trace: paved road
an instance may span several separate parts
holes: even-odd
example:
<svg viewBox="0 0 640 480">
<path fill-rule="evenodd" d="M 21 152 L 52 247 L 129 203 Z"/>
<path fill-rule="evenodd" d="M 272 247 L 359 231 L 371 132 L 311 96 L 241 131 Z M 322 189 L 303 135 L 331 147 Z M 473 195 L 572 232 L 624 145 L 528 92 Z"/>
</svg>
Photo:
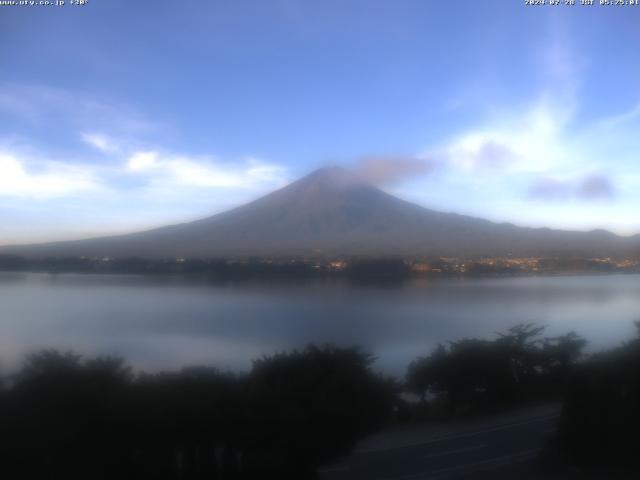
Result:
<svg viewBox="0 0 640 480">
<path fill-rule="evenodd" d="M 323 468 L 319 472 L 321 480 L 418 480 L 493 479 L 516 478 L 520 480 L 539 477 L 534 474 L 534 461 L 548 436 L 555 428 L 559 414 L 559 406 L 545 406 L 477 420 L 430 427 L 397 429 L 388 431 L 366 440 L 343 462 Z"/>
</svg>

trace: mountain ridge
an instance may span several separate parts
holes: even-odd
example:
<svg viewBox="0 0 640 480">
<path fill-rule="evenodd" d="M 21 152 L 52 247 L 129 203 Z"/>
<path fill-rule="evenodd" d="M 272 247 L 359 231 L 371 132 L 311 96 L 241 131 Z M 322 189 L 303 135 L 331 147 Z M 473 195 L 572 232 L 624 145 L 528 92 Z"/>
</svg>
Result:
<svg viewBox="0 0 640 480">
<path fill-rule="evenodd" d="M 375 187 L 352 172 L 341 167 L 325 167 L 251 202 L 227 211 L 195 221 L 170 225 L 140 232 L 78 240 L 0 247 L 0 253 L 10 253 L 30 257 L 95 257 L 202 258 L 225 257 L 322 255 L 338 256 L 375 255 L 476 257 L 481 256 L 629 256 L 640 251 L 640 236 L 623 237 L 601 229 L 586 232 L 523 227 L 508 223 L 496 223 L 480 218 L 428 209 L 398 198 Z"/>
</svg>

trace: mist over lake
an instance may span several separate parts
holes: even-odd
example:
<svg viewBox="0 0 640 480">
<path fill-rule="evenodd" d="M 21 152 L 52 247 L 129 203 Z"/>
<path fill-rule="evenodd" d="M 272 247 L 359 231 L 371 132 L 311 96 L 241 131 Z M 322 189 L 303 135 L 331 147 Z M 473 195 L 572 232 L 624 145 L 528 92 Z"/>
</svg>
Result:
<svg viewBox="0 0 640 480">
<path fill-rule="evenodd" d="M 71 349 L 85 355 L 122 355 L 135 367 L 150 370 L 177 369 L 187 365 L 206 364 L 236 371 L 249 370 L 252 359 L 280 350 L 301 347 L 311 342 L 361 346 L 377 356 L 376 369 L 400 376 L 413 358 L 427 353 L 437 343 L 473 336 L 492 338 L 494 333 L 524 321 L 548 325 L 547 334 L 562 334 L 572 329 L 587 338 L 590 351 L 615 346 L 633 334 L 633 323 L 640 315 L 640 275 L 622 275 L 414 280 L 392 285 L 361 285 L 342 280 L 318 280 L 294 282 L 259 282 L 217 283 L 179 277 L 152 277 L 107 275 L 0 273 L 0 367 L 9 370 L 17 365 L 26 353 L 42 348 Z"/>
</svg>

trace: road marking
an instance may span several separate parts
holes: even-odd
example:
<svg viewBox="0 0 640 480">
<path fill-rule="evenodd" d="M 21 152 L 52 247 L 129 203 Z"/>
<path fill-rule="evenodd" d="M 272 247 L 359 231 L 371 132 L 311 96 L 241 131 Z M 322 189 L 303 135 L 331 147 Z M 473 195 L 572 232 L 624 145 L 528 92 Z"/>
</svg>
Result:
<svg viewBox="0 0 640 480">
<path fill-rule="evenodd" d="M 348 471 L 350 470 L 349 466 L 335 465 L 337 466 L 331 466 L 324 468 L 319 469 L 318 472 L 321 473 L 326 473 L 341 472 Z"/>
<path fill-rule="evenodd" d="M 516 454 L 500 456 L 470 464 L 447 468 L 432 472 L 428 472 L 428 476 L 422 478 L 422 480 L 432 480 L 445 479 L 453 474 L 467 472 L 471 471 L 475 473 L 499 468 L 505 466 L 527 461 L 536 457 L 540 450 L 539 448 L 520 452 Z"/>
<path fill-rule="evenodd" d="M 475 472 L 495 469 L 504 466 L 523 462 L 534 458 L 541 449 L 531 449 L 509 455 L 499 456 L 469 464 L 459 465 L 452 467 L 448 467 L 437 470 L 428 471 L 396 477 L 387 477 L 382 480 L 433 480 L 444 479 L 453 474 L 465 472 L 470 473 L 471 471 Z"/>
<path fill-rule="evenodd" d="M 457 434 L 446 434 L 427 440 L 397 446 L 356 450 L 352 454 L 357 455 L 387 451 L 398 450 L 408 448 L 421 446 L 443 441 L 451 440 L 475 436 L 483 434 L 512 428 L 528 424 L 550 420 L 559 417 L 559 414 L 552 414 L 530 419 L 524 421 L 501 425 L 476 431 Z"/>
<path fill-rule="evenodd" d="M 421 458 L 425 459 L 439 457 L 449 455 L 461 453 L 476 450 L 483 448 L 487 446 L 486 444 L 481 444 L 474 446 L 468 447 L 437 453 L 426 455 Z"/>
</svg>

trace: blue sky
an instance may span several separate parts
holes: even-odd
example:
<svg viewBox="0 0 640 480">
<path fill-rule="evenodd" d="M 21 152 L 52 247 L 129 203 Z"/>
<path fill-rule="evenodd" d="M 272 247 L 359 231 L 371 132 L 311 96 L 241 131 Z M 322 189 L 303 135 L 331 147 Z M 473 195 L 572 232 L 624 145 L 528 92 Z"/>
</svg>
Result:
<svg viewBox="0 0 640 480">
<path fill-rule="evenodd" d="M 86 6 L 0 8 L 0 244 L 72 238 L 133 230 L 201 217 L 246 202 L 326 163 L 350 166 L 373 178 L 386 190 L 424 206 L 526 225 L 582 229 L 605 228 L 624 234 L 640 232 L 640 55 L 640 7 L 526 6 L 521 1 L 297 1 L 291 0 L 143 2 L 90 0 Z"/>
</svg>

